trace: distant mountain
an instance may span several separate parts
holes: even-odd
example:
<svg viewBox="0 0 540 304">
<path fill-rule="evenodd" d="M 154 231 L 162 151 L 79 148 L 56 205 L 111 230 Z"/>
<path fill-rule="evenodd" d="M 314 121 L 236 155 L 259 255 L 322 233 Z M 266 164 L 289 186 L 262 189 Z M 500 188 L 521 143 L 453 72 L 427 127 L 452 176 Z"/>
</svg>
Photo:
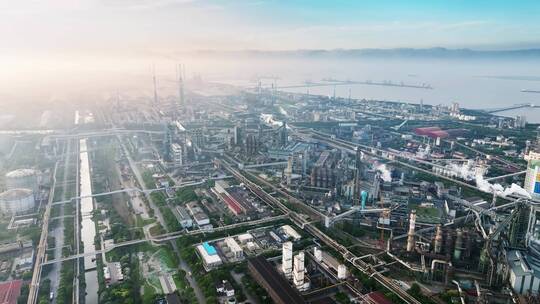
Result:
<svg viewBox="0 0 540 304">
<path fill-rule="evenodd" d="M 386 58 L 416 58 L 465 59 L 470 58 L 475 59 L 486 58 L 497 59 L 536 58 L 540 58 L 540 49 L 497 50 L 487 50 L 487 51 L 467 49 L 450 49 L 437 47 L 438 48 L 432 48 L 421 49 L 411 48 L 379 49 L 344 49 L 322 50 L 302 50 L 280 51 L 249 50 L 233 51 L 221 51 L 203 50 L 195 52 L 200 55 L 227 55 L 231 56 L 246 55 L 257 57 L 341 57 L 349 57 L 353 58 L 357 57 Z"/>
</svg>

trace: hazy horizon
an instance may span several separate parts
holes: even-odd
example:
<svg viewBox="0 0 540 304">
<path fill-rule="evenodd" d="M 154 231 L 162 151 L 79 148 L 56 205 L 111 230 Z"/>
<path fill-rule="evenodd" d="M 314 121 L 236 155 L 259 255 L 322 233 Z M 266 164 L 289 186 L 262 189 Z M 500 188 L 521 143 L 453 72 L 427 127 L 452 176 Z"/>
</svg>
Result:
<svg viewBox="0 0 540 304">
<path fill-rule="evenodd" d="M 261 74 L 278 73 L 284 83 L 296 83 L 328 77 L 361 80 L 420 81 L 408 78 L 407 74 L 426 74 L 425 69 L 446 71 L 430 95 L 373 88 L 352 90 L 356 98 L 389 98 L 413 102 L 448 103 L 458 100 L 473 107 L 481 107 L 486 104 L 512 104 L 522 99 L 533 102 L 537 100 L 536 95 L 520 95 L 519 89 L 539 89 L 537 82 L 499 79 L 479 80 L 475 76 L 539 77 L 540 73 L 536 63 L 540 53 L 516 58 L 502 58 L 495 65 L 492 57 L 480 60 L 487 50 L 495 51 L 540 49 L 540 3 L 536 1 L 522 1 L 510 4 L 504 1 L 454 1 L 447 3 L 420 0 L 412 1 L 332 1 L 277 1 L 245 0 L 232 2 L 216 0 L 54 0 L 43 2 L 24 0 L 10 3 L 0 3 L 0 32 L 4 38 L 0 50 L 0 108 L 17 107 L 22 104 L 46 106 L 56 104 L 78 104 L 102 102 L 118 94 L 144 98 L 152 95 L 152 66 L 155 66 L 160 96 L 174 94 L 175 65 L 185 63 L 189 77 L 197 75 L 208 81 L 245 82 Z M 374 50 L 382 50 L 381 58 L 347 56 L 343 50 Z M 396 56 L 391 50 L 411 48 L 425 54 L 411 58 Z M 447 48 L 450 59 L 424 53 L 438 51 L 432 48 Z M 461 60 L 461 49 L 476 50 L 478 54 L 466 60 Z M 256 58 L 256 52 L 269 52 L 276 56 Z M 473 83 L 490 83 L 479 87 L 469 84 L 469 77 Z M 322 49 L 335 56 L 319 56 Z M 298 53 L 297 56 L 282 56 L 281 52 Z M 350 70 L 352 66 L 367 67 L 356 71 Z M 385 65 L 384 71 L 378 71 L 377 64 Z M 432 83 L 427 77 L 421 81 Z"/>
</svg>

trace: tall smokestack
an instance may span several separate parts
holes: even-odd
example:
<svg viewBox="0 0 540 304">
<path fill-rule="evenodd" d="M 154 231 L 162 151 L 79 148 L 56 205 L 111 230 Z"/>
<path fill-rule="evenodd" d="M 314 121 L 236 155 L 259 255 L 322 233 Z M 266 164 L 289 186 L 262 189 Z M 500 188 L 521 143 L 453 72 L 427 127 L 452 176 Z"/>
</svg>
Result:
<svg viewBox="0 0 540 304">
<path fill-rule="evenodd" d="M 463 233 L 462 229 L 458 229 L 460 228 L 456 229 L 456 238 L 454 250 L 454 258 L 455 260 L 459 260 L 461 257 L 461 253 L 463 245 Z"/>
<path fill-rule="evenodd" d="M 154 106 L 157 106 L 158 102 L 157 85 L 157 83 L 155 71 L 155 66 L 153 66 L 153 78 L 154 96 Z"/>
<path fill-rule="evenodd" d="M 407 244 L 407 252 L 412 252 L 414 249 L 415 238 L 414 237 L 415 230 L 416 214 L 416 210 L 412 210 L 410 215 L 409 226 Z"/>
<path fill-rule="evenodd" d="M 293 156 L 289 156 L 288 159 L 287 166 L 285 170 L 285 176 L 287 185 L 290 185 L 292 182 L 293 163 Z"/>
<path fill-rule="evenodd" d="M 434 251 L 436 254 L 440 254 L 442 250 L 443 237 L 441 225 L 439 223 L 436 228 L 436 232 L 434 242 Z"/>
<path fill-rule="evenodd" d="M 183 107 L 184 105 L 184 78 L 183 73 L 184 73 L 183 69 L 183 65 L 179 64 L 177 68 L 178 70 L 177 69 L 178 93 L 178 101 L 179 99 L 178 105 L 179 107 Z"/>
</svg>

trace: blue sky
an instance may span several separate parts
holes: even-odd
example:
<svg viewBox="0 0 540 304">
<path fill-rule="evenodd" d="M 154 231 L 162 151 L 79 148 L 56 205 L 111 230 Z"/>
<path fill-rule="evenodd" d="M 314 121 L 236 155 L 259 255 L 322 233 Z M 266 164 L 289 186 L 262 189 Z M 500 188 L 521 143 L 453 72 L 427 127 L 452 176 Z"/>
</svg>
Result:
<svg viewBox="0 0 540 304">
<path fill-rule="evenodd" d="M 25 51 L 48 50 L 81 51 L 96 50 L 105 52 L 130 50 L 143 51 L 178 51 L 202 49 L 234 50 L 241 49 L 267 49 L 272 50 L 358 48 L 433 47 L 492 49 L 506 49 L 540 47 L 540 1 L 465 0 L 325 1 L 290 1 L 238 0 L 234 1 L 172 0 L 20 0 L 16 1 L 0 1 L 0 34 L 4 38 L 0 50 Z"/>
</svg>

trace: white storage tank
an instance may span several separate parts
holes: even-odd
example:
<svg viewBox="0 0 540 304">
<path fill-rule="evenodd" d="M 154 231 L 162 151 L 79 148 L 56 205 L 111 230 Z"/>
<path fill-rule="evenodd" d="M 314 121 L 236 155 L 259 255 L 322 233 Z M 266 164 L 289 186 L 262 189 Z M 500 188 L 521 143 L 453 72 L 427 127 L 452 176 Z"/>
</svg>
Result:
<svg viewBox="0 0 540 304">
<path fill-rule="evenodd" d="M 7 189 L 31 189 L 36 194 L 38 193 L 39 187 L 38 179 L 39 173 L 38 171 L 31 169 L 19 169 L 6 173 L 5 180 Z"/>
<path fill-rule="evenodd" d="M 35 200 L 33 192 L 31 189 L 10 189 L 0 194 L 0 213 L 7 215 L 15 215 L 27 213 L 32 210 L 35 206 Z"/>
</svg>

